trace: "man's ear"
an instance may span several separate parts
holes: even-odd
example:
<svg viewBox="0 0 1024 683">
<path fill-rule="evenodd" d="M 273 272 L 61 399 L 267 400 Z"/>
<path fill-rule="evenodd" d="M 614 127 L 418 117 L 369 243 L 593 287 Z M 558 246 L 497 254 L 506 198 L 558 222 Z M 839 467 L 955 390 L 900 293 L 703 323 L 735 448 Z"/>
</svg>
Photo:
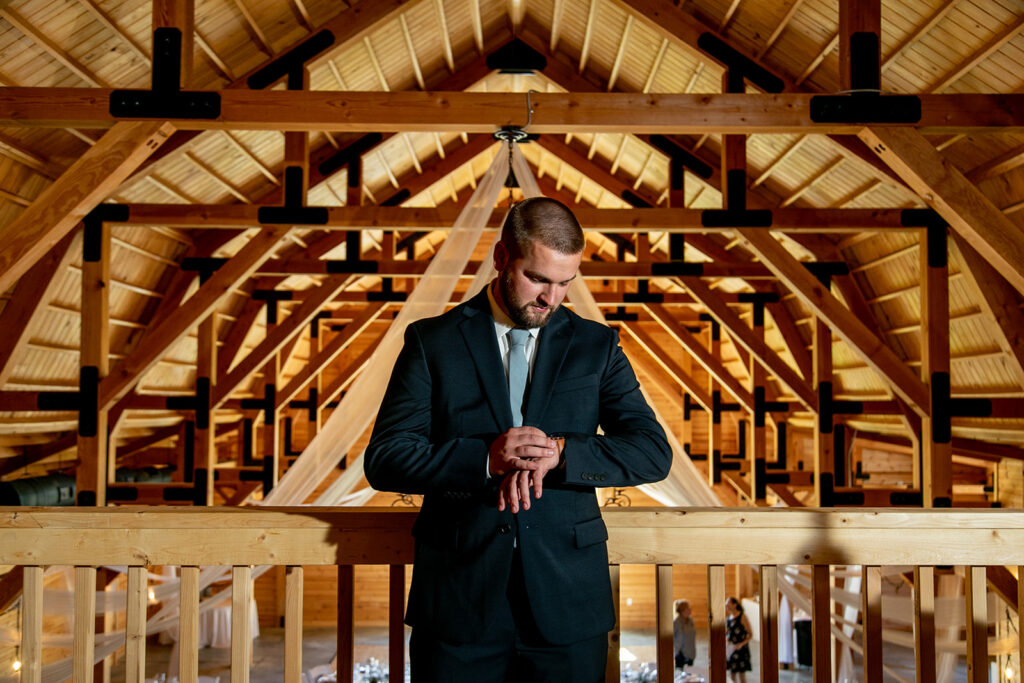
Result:
<svg viewBox="0 0 1024 683">
<path fill-rule="evenodd" d="M 502 272 L 508 264 L 510 257 L 509 251 L 506 245 L 503 241 L 499 240 L 495 245 L 493 258 L 495 270 Z"/>
</svg>

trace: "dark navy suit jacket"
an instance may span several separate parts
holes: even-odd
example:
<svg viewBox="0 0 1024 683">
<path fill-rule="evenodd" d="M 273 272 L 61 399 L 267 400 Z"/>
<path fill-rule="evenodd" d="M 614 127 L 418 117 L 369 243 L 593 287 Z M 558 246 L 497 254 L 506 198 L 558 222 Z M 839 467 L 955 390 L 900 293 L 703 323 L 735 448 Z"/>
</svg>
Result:
<svg viewBox="0 0 1024 683">
<path fill-rule="evenodd" d="M 429 628 L 437 638 L 456 643 L 473 642 L 505 596 L 516 535 L 521 552 L 524 580 L 532 612 L 542 635 L 551 643 L 570 643 L 609 631 L 614 622 L 606 545 L 607 535 L 594 487 L 621 487 L 665 479 L 673 458 L 663 431 L 642 396 L 632 368 L 618 344 L 617 332 L 560 307 L 540 333 L 524 411 L 524 424 L 565 436 L 565 468 L 547 473 L 542 497 L 516 515 L 496 510 L 498 478 L 486 478 L 489 444 L 513 424 L 505 375 L 486 291 L 441 316 L 410 324 L 365 454 L 365 473 L 375 489 L 423 495 L 423 504 L 414 527 L 415 562 L 406 620 L 409 625 Z"/>
</svg>

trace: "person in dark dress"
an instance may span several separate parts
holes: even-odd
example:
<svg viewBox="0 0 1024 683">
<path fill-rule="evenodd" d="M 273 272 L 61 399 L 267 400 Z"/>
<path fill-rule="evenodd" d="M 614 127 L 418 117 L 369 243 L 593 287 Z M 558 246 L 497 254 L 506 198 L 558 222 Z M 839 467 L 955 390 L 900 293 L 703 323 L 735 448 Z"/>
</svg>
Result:
<svg viewBox="0 0 1024 683">
<path fill-rule="evenodd" d="M 729 597 L 726 603 L 726 627 L 727 653 L 728 657 L 726 666 L 731 681 L 735 683 L 746 683 L 746 672 L 751 671 L 751 657 L 748 644 L 752 637 L 750 625 L 739 601 L 734 597 Z"/>
</svg>

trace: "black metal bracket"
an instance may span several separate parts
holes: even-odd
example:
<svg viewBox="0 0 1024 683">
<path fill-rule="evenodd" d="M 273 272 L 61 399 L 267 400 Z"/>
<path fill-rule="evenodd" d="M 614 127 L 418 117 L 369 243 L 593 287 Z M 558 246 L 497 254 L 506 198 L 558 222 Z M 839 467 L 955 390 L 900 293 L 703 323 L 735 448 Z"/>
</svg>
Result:
<svg viewBox="0 0 1024 683">
<path fill-rule="evenodd" d="M 79 391 L 42 391 L 37 394 L 37 409 L 48 411 L 78 411 L 78 436 L 90 438 L 97 436 L 98 428 L 99 388 L 100 380 L 98 366 L 81 366 L 79 376 Z"/>
<path fill-rule="evenodd" d="M 82 218 L 83 228 L 83 262 L 99 262 L 102 257 L 102 227 L 105 222 L 126 222 L 130 216 L 130 206 L 121 204 L 99 204 Z"/>
<path fill-rule="evenodd" d="M 254 290 L 251 295 L 252 299 L 266 302 L 266 325 L 272 325 L 278 323 L 278 303 L 281 301 L 293 300 L 295 292 L 282 290 Z"/>
<path fill-rule="evenodd" d="M 763 91 L 770 93 L 782 93 L 786 85 L 782 80 L 754 61 L 736 50 L 716 35 L 710 32 L 705 32 L 698 37 L 697 46 L 709 55 L 726 66 L 731 78 L 740 79 L 745 79 Z"/>
<path fill-rule="evenodd" d="M 768 401 L 766 398 L 766 390 L 764 386 L 754 387 L 753 395 L 754 401 L 754 423 L 755 427 L 764 427 L 766 423 L 766 414 L 773 412 L 787 412 L 791 409 L 789 402 L 775 401 Z"/>
<path fill-rule="evenodd" d="M 726 208 L 722 209 L 706 209 L 701 212 L 701 220 L 702 226 L 710 228 L 735 227 L 771 227 L 773 223 L 772 211 L 768 209 L 755 210 L 746 208 L 746 172 L 742 169 L 731 169 L 726 172 L 727 193 L 728 201 Z"/>
<path fill-rule="evenodd" d="M 191 119 L 209 120 L 219 118 L 221 111 L 221 98 L 218 92 L 190 91 L 181 91 L 181 68 L 182 34 L 180 29 L 172 27 L 160 27 L 153 31 L 153 49 L 151 90 L 118 89 L 111 92 L 109 102 L 110 116 L 132 118 Z"/>
<path fill-rule="evenodd" d="M 332 46 L 335 41 L 335 35 L 325 28 L 291 50 L 283 54 L 266 66 L 254 73 L 248 78 L 247 83 L 250 89 L 263 89 L 269 87 L 282 78 L 287 78 L 287 89 L 292 90 L 300 90 L 303 86 L 305 64 Z"/>
<path fill-rule="evenodd" d="M 284 206 L 262 206 L 258 208 L 257 215 L 258 221 L 263 224 L 323 225 L 328 222 L 329 215 L 327 207 L 311 207 L 303 205 L 303 195 L 304 172 L 302 166 L 287 166 L 284 175 Z"/>
<path fill-rule="evenodd" d="M 833 433 L 835 415 L 857 415 L 864 413 L 863 401 L 833 401 L 833 387 L 831 381 L 823 381 L 818 384 L 819 432 L 829 434 Z"/>
<path fill-rule="evenodd" d="M 315 422 L 317 418 L 318 406 L 318 389 L 314 386 L 309 388 L 307 400 L 293 400 L 289 402 L 289 408 L 306 410 L 309 422 Z"/>
<path fill-rule="evenodd" d="M 265 394 L 263 398 L 245 398 L 241 399 L 241 408 L 247 410 L 262 410 L 264 413 L 264 424 L 267 425 L 273 424 L 276 408 L 276 384 L 267 384 L 265 387 Z"/>
<path fill-rule="evenodd" d="M 211 422 L 210 408 L 211 402 L 211 378 L 201 376 L 196 378 L 196 393 L 192 396 L 173 396 L 165 398 L 165 405 L 168 410 L 189 410 L 195 412 L 195 427 L 199 429 L 209 429 Z"/>
</svg>

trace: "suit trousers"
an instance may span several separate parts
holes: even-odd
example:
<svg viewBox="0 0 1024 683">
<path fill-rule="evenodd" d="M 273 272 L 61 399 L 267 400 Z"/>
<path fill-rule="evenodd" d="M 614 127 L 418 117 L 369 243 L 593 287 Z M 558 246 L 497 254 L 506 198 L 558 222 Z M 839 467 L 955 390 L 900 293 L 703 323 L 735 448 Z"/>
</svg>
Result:
<svg viewBox="0 0 1024 683">
<path fill-rule="evenodd" d="M 604 682 L 608 643 L 606 634 L 570 644 L 551 644 L 542 638 L 534 620 L 525 591 L 520 553 L 518 548 L 514 553 L 509 582 L 506 592 L 507 599 L 491 624 L 487 625 L 477 641 L 464 644 L 448 643 L 435 637 L 428 626 L 414 627 L 410 638 L 411 682 L 416 683 L 598 683 Z"/>
</svg>

